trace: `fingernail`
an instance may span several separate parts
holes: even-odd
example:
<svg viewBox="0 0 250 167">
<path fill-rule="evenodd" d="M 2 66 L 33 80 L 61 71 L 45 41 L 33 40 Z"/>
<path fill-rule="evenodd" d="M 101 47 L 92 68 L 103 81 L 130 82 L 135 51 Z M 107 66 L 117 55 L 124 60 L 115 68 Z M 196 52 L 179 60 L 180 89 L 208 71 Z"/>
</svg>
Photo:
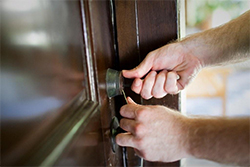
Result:
<svg viewBox="0 0 250 167">
<path fill-rule="evenodd" d="M 129 97 L 127 97 L 127 101 L 130 102 L 131 102 L 131 98 Z"/>
<path fill-rule="evenodd" d="M 135 102 L 129 97 L 127 97 L 127 99 L 130 104 L 134 104 Z"/>
</svg>

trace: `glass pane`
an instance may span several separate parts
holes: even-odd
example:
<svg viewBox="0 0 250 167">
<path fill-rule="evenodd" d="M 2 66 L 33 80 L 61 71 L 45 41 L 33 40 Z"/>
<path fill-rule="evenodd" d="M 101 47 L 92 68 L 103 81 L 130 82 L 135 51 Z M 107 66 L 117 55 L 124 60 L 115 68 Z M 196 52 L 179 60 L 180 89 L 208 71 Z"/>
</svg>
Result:
<svg viewBox="0 0 250 167">
<path fill-rule="evenodd" d="M 80 132 L 77 136 L 68 146 L 66 150 L 62 153 L 61 158 L 56 162 L 55 166 L 105 166 L 107 160 L 115 156 L 109 155 L 105 156 L 104 149 L 104 145 L 108 146 L 110 145 L 107 140 L 104 140 L 104 138 L 109 138 L 109 129 L 107 128 L 104 134 L 104 136 L 102 136 L 102 131 L 100 119 L 100 113 L 98 110 L 94 116 L 88 119 L 88 123 L 86 127 L 82 128 L 81 128 Z"/>
<path fill-rule="evenodd" d="M 44 135 L 49 133 L 60 121 L 66 113 L 66 108 L 76 95 L 85 98 L 87 97 L 84 87 L 86 84 L 86 76 L 83 69 L 83 39 L 81 18 L 80 5 L 79 1 L 33 0 L 2 0 L 1 3 L 1 124 L 1 142 L 2 163 L 14 160 L 23 154 L 33 146 L 38 141 L 42 140 Z"/>
</svg>

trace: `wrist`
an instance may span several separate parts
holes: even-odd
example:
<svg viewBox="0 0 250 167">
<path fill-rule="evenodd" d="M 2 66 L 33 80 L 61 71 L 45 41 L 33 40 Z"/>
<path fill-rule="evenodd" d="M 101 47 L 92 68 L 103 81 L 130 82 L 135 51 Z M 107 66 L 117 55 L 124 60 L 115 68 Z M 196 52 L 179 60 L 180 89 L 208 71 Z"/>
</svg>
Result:
<svg viewBox="0 0 250 167">
<path fill-rule="evenodd" d="M 188 120 L 186 127 L 186 136 L 185 141 L 186 139 L 185 149 L 187 156 L 187 157 L 204 158 L 203 155 L 207 150 L 205 149 L 209 149 L 208 141 L 207 141 L 211 131 L 214 127 L 211 126 L 211 120 L 214 120 L 209 118 L 195 117 L 189 117 Z"/>
<path fill-rule="evenodd" d="M 181 131 L 180 133 L 182 134 L 180 138 L 181 147 L 182 153 L 182 158 L 186 158 L 193 157 L 192 150 L 190 147 L 191 146 L 190 144 L 191 140 L 190 135 L 190 131 L 193 131 L 190 129 L 193 129 L 193 122 L 192 118 L 190 118 L 186 116 L 182 117 L 184 118 L 182 122 L 183 122 L 182 129 L 181 127 Z"/>
</svg>

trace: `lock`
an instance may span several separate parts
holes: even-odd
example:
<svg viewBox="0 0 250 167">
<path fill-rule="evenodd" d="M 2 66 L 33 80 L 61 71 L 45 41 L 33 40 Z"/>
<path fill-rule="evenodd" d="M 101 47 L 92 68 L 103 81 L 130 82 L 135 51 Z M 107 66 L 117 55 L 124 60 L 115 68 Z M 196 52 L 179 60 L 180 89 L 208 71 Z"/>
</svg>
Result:
<svg viewBox="0 0 250 167">
<path fill-rule="evenodd" d="M 123 77 L 121 72 L 113 69 L 108 68 L 106 74 L 106 88 L 107 96 L 110 97 L 114 97 L 122 94 L 122 90 L 123 91 L 125 87 L 130 87 L 132 84 L 133 80 L 129 79 L 126 79 Z"/>
<path fill-rule="evenodd" d="M 134 80 L 125 79 L 122 75 L 120 71 L 115 70 L 111 69 L 107 69 L 106 76 L 106 87 L 107 95 L 109 98 L 117 96 L 122 94 L 124 87 L 130 87 L 133 81 Z M 125 131 L 120 128 L 118 119 L 114 116 L 110 124 L 110 131 L 111 147 L 114 154 L 117 146 L 115 139 L 116 135 Z"/>
<path fill-rule="evenodd" d="M 114 116 L 112 119 L 110 126 L 110 132 L 111 144 L 112 150 L 115 154 L 116 147 L 117 145 L 115 139 L 116 135 L 124 131 L 120 128 L 118 119 L 116 119 L 118 118 Z"/>
<path fill-rule="evenodd" d="M 118 95 L 121 95 L 123 88 L 123 76 L 122 78 L 121 72 L 111 69 L 108 69 L 106 73 L 106 89 L 108 97 L 114 97 Z"/>
</svg>

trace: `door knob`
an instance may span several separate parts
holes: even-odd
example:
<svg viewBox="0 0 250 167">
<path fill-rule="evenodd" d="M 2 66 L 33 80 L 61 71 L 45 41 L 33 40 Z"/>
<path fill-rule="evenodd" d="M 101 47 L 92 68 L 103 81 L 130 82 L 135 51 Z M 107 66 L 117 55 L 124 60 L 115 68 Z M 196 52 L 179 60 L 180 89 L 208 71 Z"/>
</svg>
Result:
<svg viewBox="0 0 250 167">
<path fill-rule="evenodd" d="M 106 89 L 108 97 L 114 97 L 122 94 L 122 89 L 123 91 L 124 87 L 130 87 L 132 84 L 133 80 L 129 79 L 125 79 L 122 75 L 120 71 L 114 70 L 109 68 L 106 73 Z"/>
<path fill-rule="evenodd" d="M 113 117 L 110 125 L 110 132 L 111 144 L 112 150 L 115 154 L 116 147 L 117 145 L 115 139 L 116 135 L 124 131 L 120 128 L 118 119 L 116 118 L 118 117 Z"/>
</svg>

